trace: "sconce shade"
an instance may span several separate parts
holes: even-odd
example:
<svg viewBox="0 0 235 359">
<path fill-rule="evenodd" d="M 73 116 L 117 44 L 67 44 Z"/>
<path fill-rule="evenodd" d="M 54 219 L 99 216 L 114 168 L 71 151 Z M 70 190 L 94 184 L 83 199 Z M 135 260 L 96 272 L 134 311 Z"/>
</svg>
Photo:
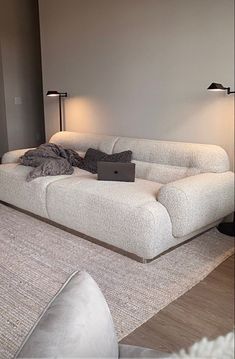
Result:
<svg viewBox="0 0 235 359">
<path fill-rule="evenodd" d="M 47 96 L 59 96 L 60 95 L 58 91 L 48 91 L 46 95 Z"/>
<path fill-rule="evenodd" d="M 55 90 L 51 90 L 47 91 L 47 92 L 46 96 L 55 97 L 59 97 L 57 96 L 63 97 L 67 97 L 67 92 L 59 92 Z"/>
<path fill-rule="evenodd" d="M 223 91 L 228 89 L 221 84 L 217 83 L 215 83 L 213 82 L 207 89 L 207 90 L 214 91 Z"/>
</svg>

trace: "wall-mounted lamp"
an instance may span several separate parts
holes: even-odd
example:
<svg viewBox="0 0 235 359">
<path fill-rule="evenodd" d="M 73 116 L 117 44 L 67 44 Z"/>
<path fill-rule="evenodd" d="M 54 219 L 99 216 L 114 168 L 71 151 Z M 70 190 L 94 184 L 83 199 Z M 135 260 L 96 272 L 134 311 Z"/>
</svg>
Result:
<svg viewBox="0 0 235 359">
<path fill-rule="evenodd" d="M 233 222 L 225 223 L 220 223 L 217 228 L 221 233 L 228 235 L 233 237 L 235 234 L 235 213 L 234 211 L 233 218 Z M 234 91 L 230 91 L 230 87 L 224 87 L 222 84 L 216 83 L 213 82 L 207 89 L 207 90 L 212 91 L 227 91 L 227 94 L 235 93 Z"/>
<path fill-rule="evenodd" d="M 62 114 L 62 97 L 67 97 L 67 92 L 61 92 L 55 91 L 49 90 L 51 91 L 48 91 L 46 95 L 50 97 L 58 97 L 59 99 L 59 111 L 60 127 L 60 131 L 63 131 L 63 127 Z"/>
<path fill-rule="evenodd" d="M 212 91 L 225 91 L 226 89 L 227 93 L 228 94 L 235 93 L 234 91 L 230 91 L 230 87 L 224 87 L 222 84 L 216 83 L 213 82 L 207 89 L 207 90 Z"/>
</svg>

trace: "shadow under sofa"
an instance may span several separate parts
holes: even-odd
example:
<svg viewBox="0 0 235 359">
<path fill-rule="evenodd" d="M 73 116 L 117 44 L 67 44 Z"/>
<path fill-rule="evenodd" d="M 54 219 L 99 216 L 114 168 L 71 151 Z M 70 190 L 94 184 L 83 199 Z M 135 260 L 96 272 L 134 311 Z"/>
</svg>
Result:
<svg viewBox="0 0 235 359">
<path fill-rule="evenodd" d="M 136 179 L 135 183 L 97 181 L 97 176 L 75 167 L 74 174 L 49 177 L 42 177 L 26 183 L 26 178 L 31 168 L 19 165 L 19 158 L 27 149 L 8 152 L 3 156 L 0 168 L 0 201 L 4 202 L 81 233 L 145 260 L 150 260 L 171 248 L 217 225 L 226 216 L 234 211 L 234 173 L 229 170 L 229 160 L 225 151 L 220 146 L 139 139 L 69 132 L 65 131 L 58 133 L 51 137 L 50 142 L 78 151 L 81 156 L 91 147 L 109 153 L 115 153 L 130 149 L 133 153 L 133 160 L 136 164 Z"/>
</svg>

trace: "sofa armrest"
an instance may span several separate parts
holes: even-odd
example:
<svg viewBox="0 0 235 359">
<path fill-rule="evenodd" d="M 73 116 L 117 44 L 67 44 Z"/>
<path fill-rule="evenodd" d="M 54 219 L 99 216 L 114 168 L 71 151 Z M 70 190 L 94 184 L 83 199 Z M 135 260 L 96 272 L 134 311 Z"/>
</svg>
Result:
<svg viewBox="0 0 235 359">
<path fill-rule="evenodd" d="M 2 160 L 2 164 L 11 163 L 17 163 L 19 162 L 19 158 L 23 155 L 29 150 L 34 149 L 32 148 L 29 148 L 25 149 L 20 149 L 7 152 L 3 155 Z"/>
<path fill-rule="evenodd" d="M 234 211 L 234 173 L 229 171 L 228 172 L 218 173 L 206 173 L 193 176 L 172 182 L 161 187 L 158 193 L 158 201 L 165 206 L 170 216 L 172 224 L 172 232 L 174 237 L 183 237 L 226 216 Z"/>
</svg>

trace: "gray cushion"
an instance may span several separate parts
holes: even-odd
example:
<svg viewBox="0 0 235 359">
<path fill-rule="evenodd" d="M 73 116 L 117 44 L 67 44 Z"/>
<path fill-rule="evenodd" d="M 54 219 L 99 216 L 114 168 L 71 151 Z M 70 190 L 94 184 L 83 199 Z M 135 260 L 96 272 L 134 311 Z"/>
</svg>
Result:
<svg viewBox="0 0 235 359">
<path fill-rule="evenodd" d="M 132 154 L 132 152 L 128 150 L 119 153 L 109 154 L 102 152 L 102 151 L 91 148 L 89 148 L 86 153 L 83 161 L 79 164 L 79 168 L 86 170 L 92 173 L 97 173 L 97 162 L 99 161 L 112 162 L 123 162 L 121 163 L 131 162 Z"/>
<path fill-rule="evenodd" d="M 38 321 L 29 334 L 16 356 L 16 358 L 108 358 L 118 358 L 118 345 L 113 323 L 109 309 L 101 291 L 90 275 L 85 272 L 75 272 L 63 286 L 59 292 L 44 311 Z"/>
</svg>

